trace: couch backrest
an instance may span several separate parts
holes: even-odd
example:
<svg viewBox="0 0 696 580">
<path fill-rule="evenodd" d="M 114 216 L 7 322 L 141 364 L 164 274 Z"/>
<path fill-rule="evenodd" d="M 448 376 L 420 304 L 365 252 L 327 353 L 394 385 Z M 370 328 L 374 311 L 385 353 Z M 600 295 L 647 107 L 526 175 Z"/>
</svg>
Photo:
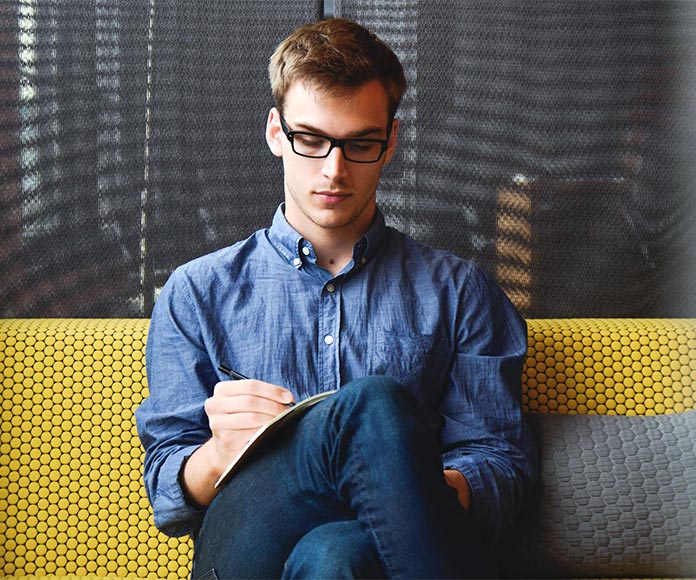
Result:
<svg viewBox="0 0 696 580">
<path fill-rule="evenodd" d="M 647 415 L 680 412 L 696 408 L 696 321 L 692 319 L 535 319 L 528 321 L 528 352 L 523 378 L 523 407 L 526 412 L 637 415 Z"/>
<path fill-rule="evenodd" d="M 188 539 L 169 539 L 155 530 L 141 478 L 143 453 L 135 428 L 133 412 L 148 392 L 143 362 L 148 320 L 44 320 L 0 320 L 0 367 L 3 376 L 0 493 L 0 513 L 5 514 L 0 537 L 0 572 L 9 575 L 86 575 L 128 577 L 185 578 L 189 573 L 191 544 Z"/>
</svg>

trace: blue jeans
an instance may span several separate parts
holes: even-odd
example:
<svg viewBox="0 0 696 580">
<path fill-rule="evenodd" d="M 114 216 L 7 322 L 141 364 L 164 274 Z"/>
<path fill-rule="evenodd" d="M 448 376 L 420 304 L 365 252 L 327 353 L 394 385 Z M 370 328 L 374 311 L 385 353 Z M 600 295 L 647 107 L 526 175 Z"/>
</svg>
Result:
<svg viewBox="0 0 696 580">
<path fill-rule="evenodd" d="M 466 510 L 458 503 L 455 491 L 446 485 L 441 462 L 441 450 L 435 434 L 428 430 L 415 398 L 404 388 L 389 378 L 371 377 L 351 382 L 268 440 L 227 483 L 208 509 L 196 540 L 192 578 L 199 578 L 213 570 L 218 578 L 385 578 L 444 578 L 485 577 L 491 575 L 488 551 L 477 539 Z"/>
</svg>

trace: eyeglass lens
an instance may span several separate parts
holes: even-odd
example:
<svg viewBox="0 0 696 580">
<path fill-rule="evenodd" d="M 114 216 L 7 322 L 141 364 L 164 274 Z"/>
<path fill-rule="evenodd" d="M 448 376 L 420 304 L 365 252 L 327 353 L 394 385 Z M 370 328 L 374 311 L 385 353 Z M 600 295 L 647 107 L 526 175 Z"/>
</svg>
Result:
<svg viewBox="0 0 696 580">
<path fill-rule="evenodd" d="M 382 143 L 378 141 L 360 140 L 345 140 L 340 144 L 344 156 L 347 160 L 359 162 L 375 162 L 381 157 L 383 150 Z M 332 147 L 332 140 L 318 135 L 302 133 L 295 133 L 292 140 L 293 150 L 298 154 L 304 156 L 318 158 L 326 157 Z"/>
</svg>

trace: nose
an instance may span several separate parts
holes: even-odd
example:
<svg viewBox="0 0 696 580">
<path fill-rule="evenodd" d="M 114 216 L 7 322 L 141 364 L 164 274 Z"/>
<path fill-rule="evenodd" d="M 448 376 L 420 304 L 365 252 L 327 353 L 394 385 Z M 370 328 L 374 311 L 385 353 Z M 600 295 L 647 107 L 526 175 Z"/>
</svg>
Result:
<svg viewBox="0 0 696 580">
<path fill-rule="evenodd" d="M 329 154 L 324 160 L 322 169 L 325 177 L 333 179 L 345 175 L 347 171 L 347 162 L 340 147 L 334 147 Z"/>
</svg>

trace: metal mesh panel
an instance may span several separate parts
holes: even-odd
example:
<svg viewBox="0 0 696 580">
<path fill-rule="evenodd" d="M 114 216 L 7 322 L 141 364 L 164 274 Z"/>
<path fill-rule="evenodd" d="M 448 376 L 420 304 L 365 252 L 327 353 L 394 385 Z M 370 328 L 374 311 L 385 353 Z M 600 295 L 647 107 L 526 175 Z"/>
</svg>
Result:
<svg viewBox="0 0 696 580">
<path fill-rule="evenodd" d="M 693 71 L 696 64 L 696 3 L 688 1 L 589 1 L 569 3 L 564 0 L 370 1 L 336 0 L 336 15 L 358 20 L 386 39 L 405 62 L 410 86 L 402 107 L 402 149 L 379 192 L 391 221 L 418 239 L 477 261 L 493 274 L 525 315 L 535 317 L 696 315 L 696 305 L 691 288 L 696 271 L 695 200 L 696 88 Z"/>
<path fill-rule="evenodd" d="M 147 247 L 148 298 L 162 286 L 174 267 L 194 257 L 232 243 L 269 224 L 274 210 L 283 199 L 282 166 L 267 148 L 264 136 L 266 118 L 273 103 L 266 71 L 269 57 L 276 45 L 296 27 L 320 17 L 320 2 L 235 2 L 236 6 L 216 0 L 197 2 L 167 0 L 157 2 L 157 11 L 166 10 L 170 18 L 156 18 L 154 32 L 156 52 L 153 56 L 152 125 L 148 165 L 151 175 L 148 200 Z"/>
<path fill-rule="evenodd" d="M 320 18 L 320 0 L 270 2 L 214 0 L 191 2 L 184 0 L 131 1 L 9 0 L 0 6 L 0 104 L 2 184 L 0 202 L 0 316 L 149 316 L 157 289 L 179 263 L 245 236 L 268 222 L 282 195 L 281 167 L 266 147 L 263 136 L 265 117 L 272 103 L 266 73 L 268 58 L 278 42 L 299 24 Z"/>
<path fill-rule="evenodd" d="M 404 61 L 410 85 L 401 108 L 400 150 L 384 174 L 378 197 L 390 223 L 422 241 L 478 261 L 498 279 L 523 314 L 530 317 L 597 316 L 696 316 L 696 293 L 691 292 L 696 266 L 696 2 L 659 0 L 567 2 L 563 0 L 365 1 L 335 0 L 334 13 L 366 24 L 389 42 Z M 271 99 L 265 69 L 272 48 L 296 25 L 319 18 L 322 2 L 188 1 L 181 0 L 129 1 L 8 0 L 0 6 L 0 316 L 148 316 L 158 289 L 176 265 L 241 238 L 268 223 L 282 195 L 281 166 L 264 144 L 263 127 Z"/>
<path fill-rule="evenodd" d="M 117 316 L 128 312 L 128 304 L 138 283 L 137 259 L 139 255 L 140 193 L 143 186 L 143 167 L 148 17 L 146 4 L 134 3 L 127 7 L 118 2 L 21 2 L 3 2 L 0 12 L 0 32 L 2 36 L 0 70 L 0 103 L 2 183 L 0 245 L 0 315 L 95 315 L 105 311 Z"/>
</svg>

